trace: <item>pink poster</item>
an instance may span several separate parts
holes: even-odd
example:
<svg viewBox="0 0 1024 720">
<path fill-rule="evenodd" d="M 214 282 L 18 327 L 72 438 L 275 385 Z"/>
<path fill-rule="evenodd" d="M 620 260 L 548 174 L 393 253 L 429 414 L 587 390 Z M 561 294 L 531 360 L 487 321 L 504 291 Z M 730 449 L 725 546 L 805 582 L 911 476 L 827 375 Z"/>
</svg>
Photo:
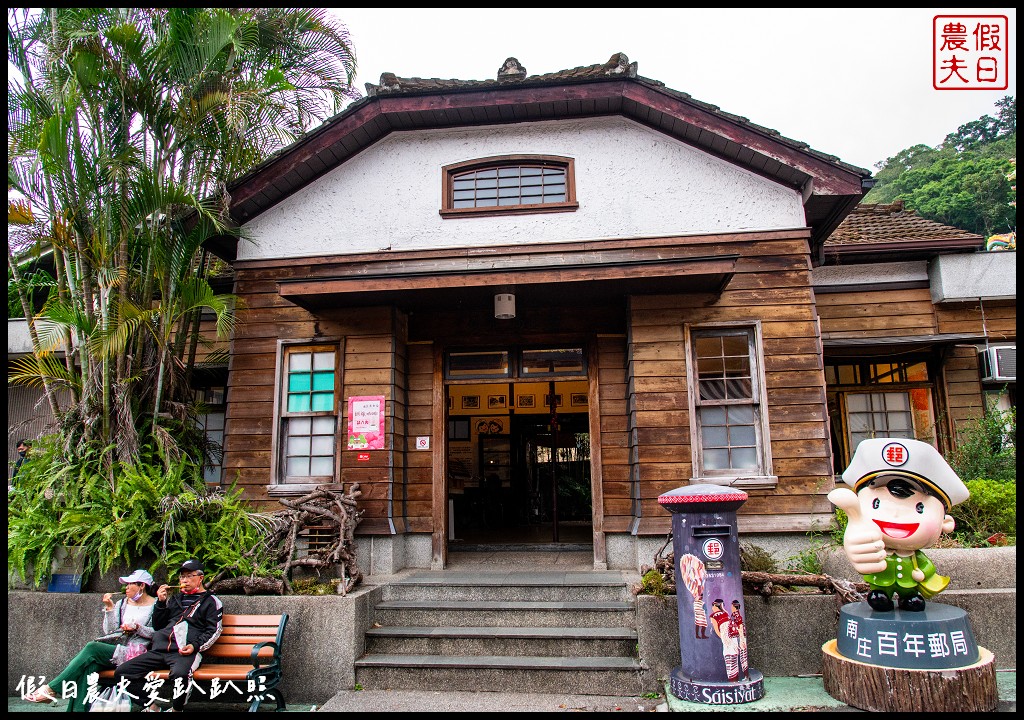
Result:
<svg viewBox="0 0 1024 720">
<path fill-rule="evenodd" d="M 347 449 L 351 450 L 374 449 L 385 449 L 384 422 L 385 396 L 353 396 L 348 398 L 348 436 Z"/>
</svg>

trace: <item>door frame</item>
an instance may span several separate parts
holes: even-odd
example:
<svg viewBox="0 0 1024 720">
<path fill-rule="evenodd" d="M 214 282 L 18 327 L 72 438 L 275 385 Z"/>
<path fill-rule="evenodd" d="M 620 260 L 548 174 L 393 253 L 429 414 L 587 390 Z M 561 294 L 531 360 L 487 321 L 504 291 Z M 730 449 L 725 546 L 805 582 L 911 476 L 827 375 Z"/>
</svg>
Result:
<svg viewBox="0 0 1024 720">
<path fill-rule="evenodd" d="M 441 343 L 435 343 L 433 360 L 432 464 L 432 508 L 433 530 L 431 536 L 431 569 L 444 569 L 448 563 L 448 534 L 449 520 L 447 451 L 448 439 L 448 386 L 444 377 L 444 361 L 445 349 Z M 607 570 L 605 535 L 603 529 L 603 487 L 601 467 L 600 392 L 598 377 L 598 356 L 595 342 L 587 342 L 587 350 L 588 424 L 590 439 L 591 506 L 593 535 L 593 562 L 595 570 Z M 513 379 L 506 382 L 517 382 Z"/>
</svg>

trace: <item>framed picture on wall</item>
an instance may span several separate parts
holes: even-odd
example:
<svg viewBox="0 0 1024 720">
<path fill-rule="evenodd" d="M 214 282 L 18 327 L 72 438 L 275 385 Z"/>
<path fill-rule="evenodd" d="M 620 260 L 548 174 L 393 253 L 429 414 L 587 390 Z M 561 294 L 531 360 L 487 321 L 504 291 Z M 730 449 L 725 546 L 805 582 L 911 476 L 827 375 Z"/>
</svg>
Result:
<svg viewBox="0 0 1024 720">
<path fill-rule="evenodd" d="M 562 398 L 562 394 L 554 394 L 554 401 L 555 407 L 560 407 L 563 405 Z M 549 394 L 544 396 L 544 403 L 545 407 L 550 407 L 552 403 L 552 396 Z"/>
<path fill-rule="evenodd" d="M 488 398 L 488 409 L 504 409 L 506 406 L 506 395 L 490 395 Z"/>
<path fill-rule="evenodd" d="M 454 397 L 449 395 L 448 400 L 448 406 L 449 410 L 454 409 Z"/>
<path fill-rule="evenodd" d="M 519 395 L 517 399 L 517 406 L 520 408 L 531 408 L 535 407 L 535 396 L 531 394 L 532 395 Z"/>
<path fill-rule="evenodd" d="M 461 405 L 462 409 L 480 409 L 480 396 L 472 395 L 468 395 L 466 396 L 462 396 L 461 401 Z"/>
<path fill-rule="evenodd" d="M 584 393 L 572 393 L 570 397 L 571 406 L 588 406 L 588 395 Z"/>
</svg>

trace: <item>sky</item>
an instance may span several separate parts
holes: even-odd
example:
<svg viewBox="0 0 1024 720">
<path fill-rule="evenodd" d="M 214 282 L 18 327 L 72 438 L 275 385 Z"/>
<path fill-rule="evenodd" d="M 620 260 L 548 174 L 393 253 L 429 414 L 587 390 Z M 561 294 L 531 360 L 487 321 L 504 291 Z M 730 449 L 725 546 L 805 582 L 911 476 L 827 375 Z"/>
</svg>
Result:
<svg viewBox="0 0 1024 720">
<path fill-rule="evenodd" d="M 498 9 L 331 8 L 330 12 L 348 28 L 357 58 L 357 86 L 362 93 L 366 82 L 377 84 L 383 71 L 403 77 L 493 79 L 506 58 L 515 56 L 531 75 L 602 63 L 619 51 L 638 64 L 638 74 L 767 127 L 853 165 L 874 171 L 876 164 L 915 144 L 937 145 L 962 124 L 996 113 L 995 102 L 1006 95 L 1016 96 L 1016 12 L 1011 8 L 858 9 L 694 9 L 618 8 L 613 10 L 505 7 Z M 933 18 L 937 15 L 1005 15 L 1008 19 L 1008 87 L 1004 90 L 937 90 L 933 88 Z"/>
</svg>

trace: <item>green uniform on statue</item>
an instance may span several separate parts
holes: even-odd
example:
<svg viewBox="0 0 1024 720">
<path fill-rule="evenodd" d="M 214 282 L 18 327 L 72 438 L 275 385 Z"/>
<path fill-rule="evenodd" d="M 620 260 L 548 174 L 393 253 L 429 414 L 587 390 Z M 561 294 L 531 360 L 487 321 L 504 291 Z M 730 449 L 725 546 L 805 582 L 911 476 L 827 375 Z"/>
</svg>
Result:
<svg viewBox="0 0 1024 720">
<path fill-rule="evenodd" d="M 923 552 L 917 551 L 909 558 L 892 553 L 886 556 L 886 569 L 879 573 L 867 574 L 862 577 L 872 590 L 884 591 L 890 598 L 894 591 L 906 594 L 916 592 L 924 598 L 928 599 L 945 589 L 951 581 L 949 577 L 938 575 L 935 567 Z M 919 582 L 913 578 L 913 569 L 921 570 L 925 578 Z"/>
</svg>

